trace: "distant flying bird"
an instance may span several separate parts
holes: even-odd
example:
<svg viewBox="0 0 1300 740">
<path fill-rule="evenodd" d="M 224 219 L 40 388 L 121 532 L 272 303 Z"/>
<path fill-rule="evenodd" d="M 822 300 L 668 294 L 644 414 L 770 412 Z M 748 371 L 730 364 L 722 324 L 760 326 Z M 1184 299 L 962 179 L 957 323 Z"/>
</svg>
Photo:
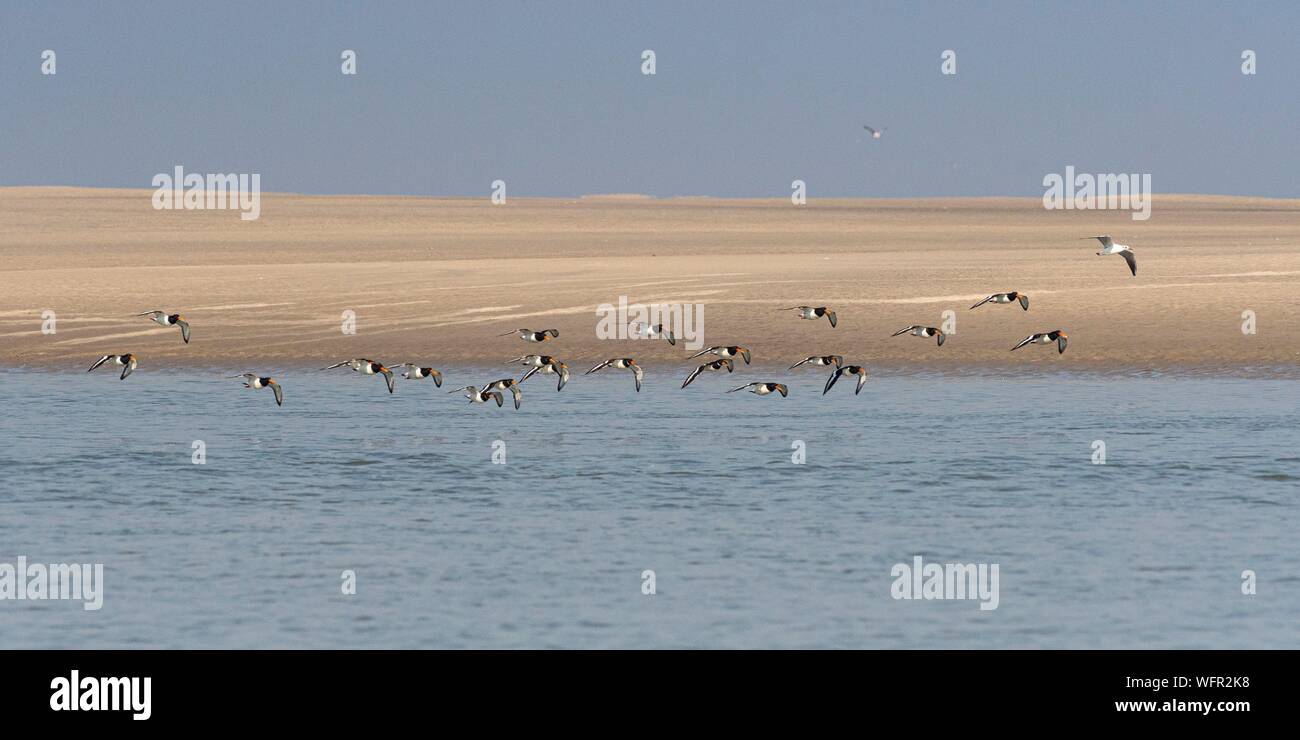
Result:
<svg viewBox="0 0 1300 740">
<path fill-rule="evenodd" d="M 323 369 L 327 370 L 347 366 L 356 372 L 368 375 L 380 374 L 384 376 L 390 393 L 394 391 L 395 380 L 392 371 L 381 363 L 362 358 L 340 362 Z"/>
<path fill-rule="evenodd" d="M 503 405 L 503 395 L 499 391 L 490 393 L 480 391 L 474 386 L 466 386 L 449 392 L 454 393 L 466 392 L 466 398 L 468 398 L 471 404 L 476 403 L 486 403 L 491 400 L 495 400 L 499 408 Z"/>
<path fill-rule="evenodd" d="M 87 372 L 93 371 L 107 362 L 111 362 L 116 365 L 125 367 L 120 375 L 120 379 L 123 380 L 132 373 L 137 366 L 137 359 L 134 354 L 128 353 L 123 355 L 107 355 L 103 356 L 99 359 L 89 368 Z"/>
<path fill-rule="evenodd" d="M 559 334 L 558 329 L 547 329 L 539 331 L 535 331 L 530 329 L 518 329 L 498 336 L 505 336 L 516 335 L 525 341 L 536 342 L 543 342 L 553 338 L 558 338 Z"/>
<path fill-rule="evenodd" d="M 1058 354 L 1063 354 L 1066 349 L 1068 336 L 1064 331 L 1059 329 L 1048 332 L 1032 334 L 1010 350 L 1014 351 L 1029 344 L 1048 344 L 1055 342 L 1058 348 Z"/>
<path fill-rule="evenodd" d="M 1128 265 L 1134 277 L 1136 274 L 1136 261 L 1135 256 L 1131 248 L 1126 245 L 1115 243 L 1110 236 L 1102 235 L 1104 236 L 1085 237 L 1084 240 L 1089 239 L 1098 239 L 1103 246 L 1102 250 L 1096 253 L 1099 256 L 1118 254 L 1122 256 Z"/>
<path fill-rule="evenodd" d="M 259 389 L 269 387 L 273 390 L 273 392 L 277 406 L 282 406 L 283 400 L 283 394 L 281 386 L 272 378 L 268 377 L 261 377 L 253 373 L 244 373 L 244 374 L 228 377 L 242 379 L 245 388 Z"/>
<path fill-rule="evenodd" d="M 190 326 L 183 318 L 180 314 L 167 314 L 165 311 L 155 310 L 137 314 L 140 317 L 147 317 L 151 320 L 163 326 L 167 327 L 176 326 L 180 328 L 183 341 L 188 344 L 190 339 Z"/>
<path fill-rule="evenodd" d="M 431 378 L 434 380 L 436 387 L 441 387 L 443 378 L 442 373 L 431 367 L 421 367 L 414 363 L 407 362 L 396 366 L 397 369 L 408 368 L 401 375 L 402 378 L 416 380 L 427 378 Z"/>
<path fill-rule="evenodd" d="M 507 378 L 494 381 L 486 385 L 481 391 L 485 394 L 489 394 L 496 391 L 503 391 L 507 390 L 512 394 L 516 411 L 521 407 L 522 394 L 518 386 L 518 382 L 512 378 Z"/>
<path fill-rule="evenodd" d="M 811 320 L 815 320 L 825 316 L 829 321 L 833 328 L 837 326 L 837 317 L 835 312 L 824 306 L 820 307 L 800 306 L 778 309 L 781 310 L 795 310 L 799 312 L 799 318 Z"/>
<path fill-rule="evenodd" d="M 708 371 L 716 371 L 725 368 L 729 374 L 734 371 L 734 360 L 730 359 L 719 359 L 714 361 L 702 364 L 693 371 L 684 382 L 681 387 L 685 388 L 692 382 L 702 373 Z"/>
<path fill-rule="evenodd" d="M 641 337 L 653 339 L 658 338 L 663 338 L 667 340 L 670 345 L 676 346 L 676 338 L 673 333 L 665 328 L 663 324 L 658 324 L 651 327 L 641 322 L 632 322 L 629 326 L 629 330 L 634 334 Z"/>
<path fill-rule="evenodd" d="M 537 354 L 529 354 L 509 360 L 507 364 L 520 363 L 525 367 L 539 367 L 550 362 L 554 361 L 554 357 Z"/>
<path fill-rule="evenodd" d="M 813 366 L 825 366 L 834 365 L 839 368 L 843 363 L 843 357 L 838 355 L 828 355 L 826 356 L 810 356 L 792 365 L 789 369 L 792 370 L 802 365 L 807 364 Z"/>
<path fill-rule="evenodd" d="M 910 334 L 920 337 L 937 337 L 937 345 L 941 347 L 944 343 L 946 339 L 946 334 L 939 329 L 932 327 L 925 327 L 918 325 L 912 325 L 896 332 L 891 336 L 895 337 L 904 334 Z"/>
<path fill-rule="evenodd" d="M 547 374 L 558 374 L 557 391 L 562 390 L 569 380 L 570 374 L 567 364 L 559 361 L 552 357 L 546 357 L 547 362 L 543 364 L 534 366 L 529 369 L 519 381 L 521 383 L 538 373 Z"/>
<path fill-rule="evenodd" d="M 1003 293 L 997 293 L 990 295 L 970 308 L 973 309 L 991 302 L 997 304 L 1007 304 L 1018 301 L 1026 312 L 1029 308 L 1029 296 L 1015 291 Z"/>
<path fill-rule="evenodd" d="M 855 390 L 855 395 L 859 394 L 867 380 L 867 373 L 864 367 L 851 365 L 839 367 L 830 375 L 823 391 L 824 396 L 842 375 L 848 374 L 857 376 L 857 382 Z"/>
<path fill-rule="evenodd" d="M 733 359 L 738 356 L 742 358 L 746 364 L 750 364 L 751 360 L 751 353 L 749 349 L 738 346 L 714 346 L 692 355 L 689 359 L 697 358 L 703 355 L 712 353 L 719 357 L 726 359 Z"/>
<path fill-rule="evenodd" d="M 643 370 L 633 358 L 613 358 L 600 363 L 583 374 L 590 374 L 599 371 L 608 367 L 631 370 L 634 374 L 635 378 L 636 391 L 640 392 L 644 375 Z"/>
<path fill-rule="evenodd" d="M 788 397 L 788 389 L 786 385 L 778 383 L 768 382 L 755 382 L 732 389 L 728 393 L 746 390 L 757 395 L 762 396 L 768 395 L 775 392 L 780 393 L 782 397 Z"/>
<path fill-rule="evenodd" d="M 872 127 L 867 125 L 863 125 L 863 129 L 869 132 L 871 138 L 877 140 L 881 138 L 885 130 L 888 130 L 883 127 L 878 130 Z"/>
</svg>

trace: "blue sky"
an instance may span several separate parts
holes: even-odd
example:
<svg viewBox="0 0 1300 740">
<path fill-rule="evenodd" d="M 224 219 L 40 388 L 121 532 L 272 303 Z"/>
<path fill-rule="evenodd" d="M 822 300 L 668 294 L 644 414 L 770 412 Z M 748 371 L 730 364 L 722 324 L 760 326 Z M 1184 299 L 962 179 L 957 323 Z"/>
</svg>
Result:
<svg viewBox="0 0 1300 740">
<path fill-rule="evenodd" d="M 150 187 L 152 176 L 181 164 L 193 172 L 258 172 L 267 191 L 487 196 L 492 180 L 504 179 L 512 196 L 634 192 L 656 195 L 789 196 L 791 179 L 805 179 L 810 196 L 1042 195 L 1044 175 L 1073 165 L 1081 172 L 1150 172 L 1155 191 L 1300 197 L 1299 3 L 1015 2 L 977 3 L 869 2 L 394 2 L 10 3 L 0 8 L 0 185 L 43 184 Z M 358 53 L 358 76 L 340 74 L 340 52 L 347 47 Z M 940 75 L 940 54 L 947 48 L 957 52 L 957 75 Z M 57 75 L 39 74 L 43 49 L 57 52 Z M 657 75 L 641 75 L 641 50 L 656 50 Z M 1243 49 L 1258 53 L 1258 74 L 1241 74 Z M 889 127 L 882 141 L 868 141 L 861 124 Z"/>
</svg>

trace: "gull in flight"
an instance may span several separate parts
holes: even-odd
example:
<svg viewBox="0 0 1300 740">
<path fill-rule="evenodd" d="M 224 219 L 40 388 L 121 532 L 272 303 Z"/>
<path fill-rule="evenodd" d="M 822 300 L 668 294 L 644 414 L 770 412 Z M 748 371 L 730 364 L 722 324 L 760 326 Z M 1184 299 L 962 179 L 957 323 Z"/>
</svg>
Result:
<svg viewBox="0 0 1300 740">
<path fill-rule="evenodd" d="M 702 373 L 708 371 L 716 371 L 725 368 L 729 374 L 734 371 L 734 360 L 730 359 L 719 359 L 714 361 L 705 363 L 700 365 L 690 374 L 681 387 L 684 388 L 690 384 Z"/>
<path fill-rule="evenodd" d="M 521 407 L 522 394 L 518 386 L 518 382 L 511 378 L 493 381 L 482 388 L 482 393 L 489 394 L 495 392 L 508 390 L 512 394 L 516 411 Z"/>
<path fill-rule="evenodd" d="M 549 356 L 535 356 L 542 360 L 541 364 L 533 365 L 518 382 L 523 382 L 537 373 L 558 375 L 557 391 L 562 390 L 569 380 L 570 374 L 568 365 Z"/>
<path fill-rule="evenodd" d="M 431 367 L 421 367 L 414 363 L 407 362 L 396 366 L 397 369 L 408 368 L 401 375 L 402 378 L 416 380 L 427 378 L 432 378 L 436 386 L 440 388 L 443 380 L 442 373 Z"/>
<path fill-rule="evenodd" d="M 797 306 L 778 309 L 779 310 L 795 310 L 799 312 L 799 318 L 811 320 L 815 320 L 825 316 L 828 320 L 833 328 L 837 326 L 837 317 L 835 312 L 826 307 Z"/>
<path fill-rule="evenodd" d="M 784 397 L 788 397 L 788 389 L 786 385 L 780 383 L 766 382 L 755 382 L 732 389 L 728 393 L 746 390 L 757 395 L 762 396 L 768 395 L 775 392 Z"/>
<path fill-rule="evenodd" d="M 1018 301 L 1026 312 L 1029 308 L 1029 297 L 1017 291 L 1011 291 L 1004 293 L 997 293 L 990 295 L 970 308 L 973 309 L 988 303 L 1001 304 L 1007 304 Z"/>
<path fill-rule="evenodd" d="M 390 394 L 394 391 L 395 380 L 392 371 L 381 363 L 362 358 L 340 362 L 323 369 L 328 370 L 346 366 L 350 367 L 353 371 L 368 375 L 380 374 L 384 376 Z"/>
<path fill-rule="evenodd" d="M 811 366 L 825 366 L 834 365 L 839 368 L 843 363 L 843 357 L 836 355 L 829 355 L 827 356 L 810 356 L 792 365 L 789 369 L 792 370 L 802 365 L 807 364 Z"/>
<path fill-rule="evenodd" d="M 918 325 L 912 325 L 896 332 L 891 336 L 895 337 L 904 334 L 909 334 L 920 337 L 937 337 L 937 345 L 941 347 L 944 343 L 946 339 L 945 333 L 938 328 L 930 327 L 925 327 Z"/>
<path fill-rule="evenodd" d="M 495 400 L 499 408 L 503 405 L 503 396 L 501 392 L 481 392 L 474 386 L 467 386 L 448 392 L 455 393 L 465 392 L 471 404 L 478 403 L 486 403 L 491 400 Z"/>
<path fill-rule="evenodd" d="M 638 365 L 634 359 L 630 358 L 613 358 L 600 363 L 583 374 L 591 374 L 609 367 L 631 370 L 634 374 L 635 378 L 636 391 L 640 392 L 644 375 L 642 367 Z"/>
<path fill-rule="evenodd" d="M 137 314 L 138 317 L 147 317 L 151 320 L 163 326 L 168 327 L 175 326 L 180 328 L 183 340 L 187 345 L 190 340 L 190 326 L 183 318 L 180 314 L 169 314 L 160 310 L 155 310 Z"/>
<path fill-rule="evenodd" d="M 867 125 L 863 125 L 863 129 L 870 133 L 871 139 L 879 140 L 882 136 L 886 128 L 883 127 L 879 130 Z"/>
<path fill-rule="evenodd" d="M 651 327 L 641 322 L 632 322 L 628 327 L 630 332 L 638 337 L 654 339 L 657 338 L 663 338 L 667 340 L 669 344 L 675 346 L 677 340 L 673 333 L 665 328 L 664 324 L 658 324 Z"/>
<path fill-rule="evenodd" d="M 281 386 L 271 377 L 261 377 L 253 373 L 246 373 L 228 377 L 242 379 L 245 388 L 258 389 L 269 387 L 273 390 L 273 392 L 277 406 L 282 406 L 283 400 L 283 394 Z"/>
<path fill-rule="evenodd" d="M 860 366 L 848 365 L 849 366 L 838 367 L 831 375 L 828 379 L 823 391 L 823 396 L 827 393 L 840 377 L 846 374 L 858 376 L 855 391 L 855 395 L 859 394 L 867 380 L 867 373 L 864 367 Z"/>
<path fill-rule="evenodd" d="M 1032 334 L 1010 350 L 1014 351 L 1029 344 L 1050 344 L 1055 342 L 1058 348 L 1058 354 L 1063 354 L 1066 349 L 1068 336 L 1064 331 L 1059 329 L 1048 332 Z"/>
<path fill-rule="evenodd" d="M 1118 254 L 1122 256 L 1128 265 L 1134 277 L 1136 274 L 1136 260 L 1132 249 L 1126 245 L 1115 243 L 1111 237 L 1107 235 L 1087 237 L 1082 239 L 1097 239 L 1102 245 L 1102 250 L 1096 253 L 1099 256 Z"/>
<path fill-rule="evenodd" d="M 89 368 L 87 372 L 93 371 L 106 363 L 111 362 L 115 365 L 124 367 L 119 379 L 123 380 L 132 373 L 137 366 L 137 359 L 134 354 L 128 353 L 121 355 L 105 355 L 100 358 Z"/>
<path fill-rule="evenodd" d="M 529 329 L 518 329 L 498 336 L 505 336 L 516 335 L 525 341 L 534 342 L 542 342 L 547 341 L 552 338 L 558 338 L 559 334 L 558 329 L 548 329 L 537 331 Z"/>
</svg>

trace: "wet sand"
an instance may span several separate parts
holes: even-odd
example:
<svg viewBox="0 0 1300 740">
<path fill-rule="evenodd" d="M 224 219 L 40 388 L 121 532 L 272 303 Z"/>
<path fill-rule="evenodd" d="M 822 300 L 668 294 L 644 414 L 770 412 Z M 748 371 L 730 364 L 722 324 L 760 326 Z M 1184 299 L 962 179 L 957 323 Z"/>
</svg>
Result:
<svg viewBox="0 0 1300 740">
<path fill-rule="evenodd" d="M 843 354 L 850 361 L 898 371 L 1020 371 L 1026 369 L 1300 375 L 1300 201 L 1202 196 L 1157 196 L 1150 221 L 1138 222 L 1122 211 L 1045 211 L 1039 199 L 815 200 L 797 208 L 785 200 L 656 199 L 629 197 L 512 200 L 503 206 L 479 199 L 263 194 L 259 220 L 243 222 L 236 211 L 155 211 L 149 190 L 0 187 L 0 365 L 82 370 L 101 354 L 133 352 L 144 367 L 202 367 L 269 372 L 359 357 L 434 365 L 497 363 L 539 348 L 577 365 L 616 356 L 635 356 L 645 365 L 691 366 L 686 349 L 660 341 L 597 339 L 598 304 L 704 303 L 704 343 L 747 345 L 758 363 L 784 367 L 810 354 Z M 1135 247 L 1139 274 L 1132 278 L 1120 257 L 1096 257 L 1097 243 L 1079 238 L 1103 232 Z M 939 326 L 947 309 L 955 313 L 957 330 L 940 349 L 933 340 L 889 335 L 910 323 Z M 154 309 L 181 312 L 193 325 L 193 343 L 131 314 Z M 1066 354 L 1042 346 L 1007 351 L 1029 333 L 1060 328 L 1071 336 Z M 798 320 L 776 308 L 804 303 L 835 308 L 840 325 Z M 988 293 L 1011 290 L 1031 295 L 1031 310 L 993 305 L 967 310 Z M 559 328 L 561 337 L 540 346 L 496 335 L 518 328 Z M 56 312 L 56 334 L 42 334 L 42 311 Z M 1255 312 L 1257 334 L 1242 334 L 1243 311 Z M 343 311 L 356 314 L 356 334 L 343 334 Z"/>
</svg>

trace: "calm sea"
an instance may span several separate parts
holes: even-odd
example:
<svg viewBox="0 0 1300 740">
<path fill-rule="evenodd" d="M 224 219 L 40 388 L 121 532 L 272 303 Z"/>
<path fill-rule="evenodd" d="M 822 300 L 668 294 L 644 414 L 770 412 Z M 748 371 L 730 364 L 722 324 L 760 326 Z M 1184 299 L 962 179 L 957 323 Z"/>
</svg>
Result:
<svg viewBox="0 0 1300 740">
<path fill-rule="evenodd" d="M 78 601 L 0 601 L 0 647 L 22 647 L 1300 647 L 1300 385 L 1298 381 L 1041 375 L 1026 378 L 918 376 L 873 378 L 857 398 L 846 380 L 822 398 L 823 372 L 776 373 L 792 386 L 789 399 L 721 391 L 765 375 L 743 365 L 733 376 L 704 376 L 682 391 L 681 375 L 650 374 L 640 395 L 626 373 L 576 378 L 559 394 L 546 376 L 526 382 L 523 411 L 469 404 L 448 389 L 507 375 L 501 370 L 448 369 L 445 386 L 404 380 L 390 397 L 379 378 L 304 371 L 284 374 L 286 405 L 212 371 L 139 371 L 122 383 L 111 373 L 1 372 L 0 562 L 103 563 L 104 608 L 86 612 Z M 998 608 L 981 611 L 978 601 L 892 599 L 893 567 L 919 556 L 932 563 L 999 564 Z M 355 573 L 356 594 L 342 594 L 344 570 Z M 1255 572 L 1255 595 L 1242 594 L 1246 570 Z M 206 464 L 193 464 L 195 440 L 202 440 Z M 1105 464 L 1093 464 L 1097 440 L 1105 444 Z"/>
</svg>

